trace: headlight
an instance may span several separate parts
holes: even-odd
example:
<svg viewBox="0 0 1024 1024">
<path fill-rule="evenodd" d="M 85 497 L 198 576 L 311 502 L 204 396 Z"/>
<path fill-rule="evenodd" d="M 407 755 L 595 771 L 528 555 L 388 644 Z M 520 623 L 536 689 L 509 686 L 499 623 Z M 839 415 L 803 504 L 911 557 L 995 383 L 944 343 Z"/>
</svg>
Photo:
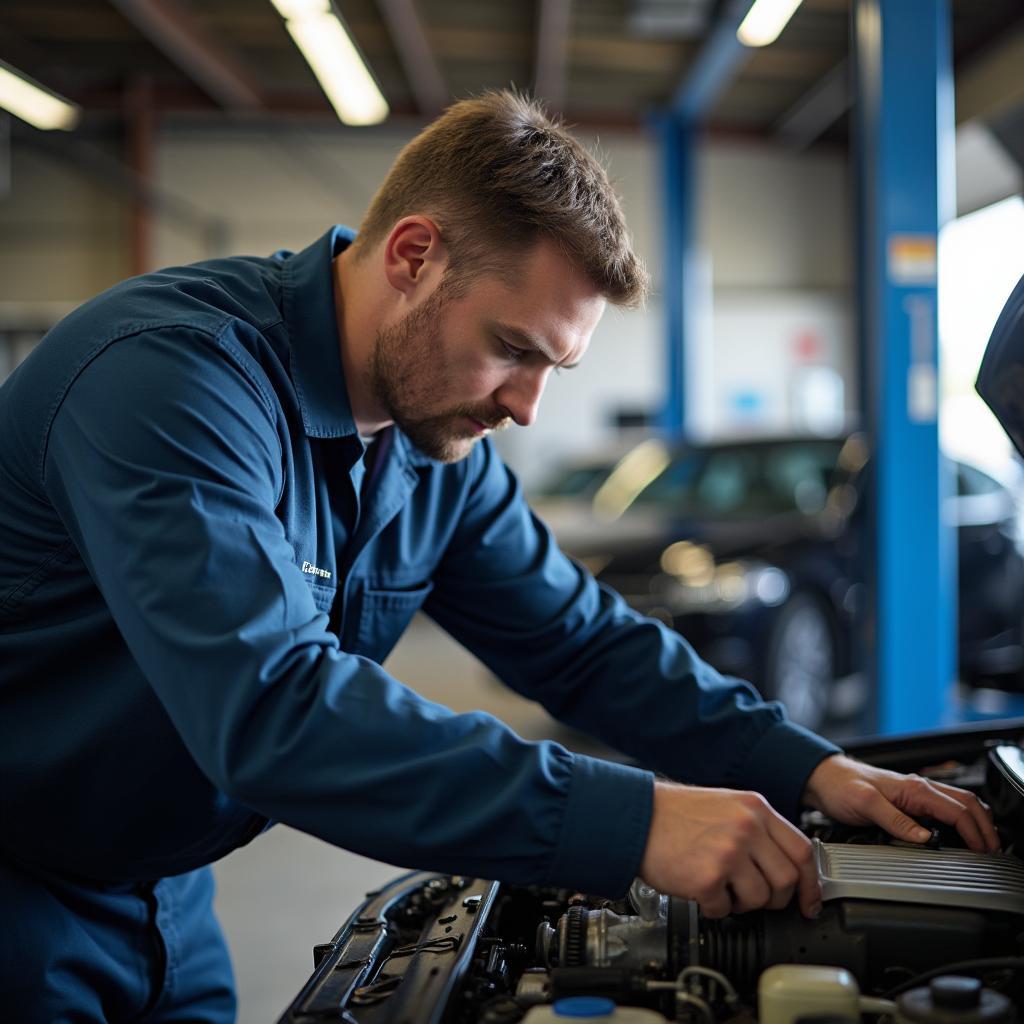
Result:
<svg viewBox="0 0 1024 1024">
<path fill-rule="evenodd" d="M 674 615 L 692 612 L 721 613 L 734 611 L 751 604 L 773 607 L 783 603 L 789 595 L 791 587 L 787 575 L 777 567 L 751 561 L 731 561 L 710 566 L 699 576 L 693 572 L 675 574 L 665 573 L 652 580 L 652 592 L 673 610 Z"/>
</svg>

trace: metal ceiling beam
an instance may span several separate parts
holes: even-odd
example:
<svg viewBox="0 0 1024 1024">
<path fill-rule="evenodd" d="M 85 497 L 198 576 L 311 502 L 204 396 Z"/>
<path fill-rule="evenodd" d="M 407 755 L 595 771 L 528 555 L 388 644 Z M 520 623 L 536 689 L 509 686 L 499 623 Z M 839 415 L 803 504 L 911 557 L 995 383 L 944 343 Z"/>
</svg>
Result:
<svg viewBox="0 0 1024 1024">
<path fill-rule="evenodd" d="M 235 111 L 259 110 L 263 105 L 259 91 L 236 57 L 209 36 L 188 12 L 173 0 L 111 0 L 112 4 L 160 51 L 183 71 L 224 109 Z"/>
<path fill-rule="evenodd" d="M 545 100 L 556 110 L 564 109 L 566 96 L 571 0 L 539 0 L 537 39 L 535 66 L 534 90 L 537 96 Z"/>
<path fill-rule="evenodd" d="M 378 0 L 378 6 L 387 25 L 406 77 L 412 90 L 416 104 L 422 113 L 431 117 L 439 113 L 449 102 L 450 94 L 431 46 L 414 0 Z"/>
<path fill-rule="evenodd" d="M 802 150 L 819 138 L 829 127 L 841 118 L 852 105 L 851 71 L 848 59 L 844 59 L 825 75 L 777 120 L 773 134 L 794 149 Z"/>
<path fill-rule="evenodd" d="M 688 72 L 674 94 L 672 109 L 676 116 L 693 123 L 703 120 L 721 91 L 726 87 L 749 57 L 751 50 L 738 41 L 736 31 L 753 4 L 753 0 L 727 0 L 722 13 L 702 47 Z"/>
</svg>

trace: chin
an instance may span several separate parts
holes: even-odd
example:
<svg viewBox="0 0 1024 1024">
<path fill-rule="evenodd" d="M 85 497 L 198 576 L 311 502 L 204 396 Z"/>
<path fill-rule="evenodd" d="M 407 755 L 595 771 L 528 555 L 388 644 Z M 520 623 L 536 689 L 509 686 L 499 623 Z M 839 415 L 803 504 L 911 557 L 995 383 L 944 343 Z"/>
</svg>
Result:
<svg viewBox="0 0 1024 1024">
<path fill-rule="evenodd" d="M 418 449 L 430 458 L 446 464 L 458 462 L 469 456 L 480 438 L 476 437 L 469 438 L 465 437 L 427 438 L 418 438 L 413 435 L 409 435 L 412 442 Z"/>
</svg>

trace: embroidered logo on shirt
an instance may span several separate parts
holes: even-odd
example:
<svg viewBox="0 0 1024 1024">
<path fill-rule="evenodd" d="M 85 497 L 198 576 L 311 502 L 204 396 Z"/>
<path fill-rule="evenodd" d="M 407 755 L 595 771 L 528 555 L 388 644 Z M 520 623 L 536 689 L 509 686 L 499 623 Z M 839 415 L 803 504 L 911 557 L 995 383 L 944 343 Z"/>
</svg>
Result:
<svg viewBox="0 0 1024 1024">
<path fill-rule="evenodd" d="M 325 579 L 330 579 L 332 575 L 331 572 L 318 567 L 307 561 L 304 561 L 302 565 L 302 572 L 321 577 Z"/>
</svg>

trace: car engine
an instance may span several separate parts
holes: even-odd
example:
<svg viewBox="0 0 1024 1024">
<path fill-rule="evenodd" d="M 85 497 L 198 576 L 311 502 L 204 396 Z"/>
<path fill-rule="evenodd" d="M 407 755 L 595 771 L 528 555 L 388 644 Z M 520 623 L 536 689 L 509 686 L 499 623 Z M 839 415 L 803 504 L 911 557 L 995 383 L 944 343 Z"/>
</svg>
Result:
<svg viewBox="0 0 1024 1024">
<path fill-rule="evenodd" d="M 795 907 L 707 920 L 693 901 L 666 896 L 637 879 L 622 901 L 556 889 L 510 886 L 487 880 L 412 872 L 371 895 L 330 942 L 314 949 L 315 973 L 281 1020 L 281 1024 L 330 1020 L 359 1024 L 517 1024 L 540 1024 L 569 1017 L 654 1024 L 665 1021 L 831 1024 L 859 1021 L 863 1014 L 918 1024 L 1011 1022 L 1024 1005 L 1024 863 L 1020 858 L 1024 821 L 1024 723 L 993 726 L 877 743 L 850 752 L 872 763 L 929 776 L 976 792 L 992 807 L 1004 846 L 998 855 L 967 851 L 951 829 L 935 825 L 927 845 L 902 844 L 877 829 L 841 825 L 816 812 L 805 813 L 801 825 L 813 843 L 823 895 L 823 911 L 815 921 L 804 919 Z"/>
</svg>

